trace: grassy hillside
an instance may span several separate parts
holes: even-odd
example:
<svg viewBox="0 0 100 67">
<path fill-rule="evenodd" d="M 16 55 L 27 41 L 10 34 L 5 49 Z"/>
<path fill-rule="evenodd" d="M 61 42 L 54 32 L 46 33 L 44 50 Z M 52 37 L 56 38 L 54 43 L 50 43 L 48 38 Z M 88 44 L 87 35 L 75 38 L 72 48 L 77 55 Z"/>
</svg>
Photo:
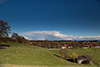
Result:
<svg viewBox="0 0 100 67">
<path fill-rule="evenodd" d="M 19 65 L 24 65 L 29 66 L 27 65 L 36 66 L 87 66 L 85 65 L 81 65 L 83 64 L 79 65 L 79 64 L 70 62 L 65 60 L 61 58 L 59 58 L 60 54 L 59 55 L 59 50 L 49 50 L 44 48 L 33 46 L 23 44 L 12 42 L 9 42 L 5 43 L 1 43 L 4 44 L 10 45 L 10 47 L 5 49 L 0 49 L 0 64 L 4 64 L 5 65 L 9 64 L 16 65 L 21 66 Z M 69 56 L 71 56 L 71 54 L 73 51 L 80 55 L 85 53 L 89 53 L 87 52 L 89 51 L 82 49 L 70 49 L 69 52 Z M 96 63 L 100 62 L 100 60 L 98 60 L 99 55 L 100 56 L 99 49 L 97 49 L 97 53 L 99 53 L 99 54 L 94 53 L 90 52 L 88 52 L 93 54 L 92 55 L 94 56 L 93 61 L 97 62 Z M 92 51 L 94 49 L 88 49 Z"/>
<path fill-rule="evenodd" d="M 23 44 L 11 42 L 7 42 L 9 43 L 2 43 L 5 44 L 10 45 L 10 47 L 5 49 L 0 49 L 0 60 L 1 64 L 10 64 L 25 65 L 40 65 L 55 66 L 60 66 L 58 65 L 62 66 L 69 65 L 71 64 L 73 65 L 76 63 L 72 63 L 68 62 L 67 61 L 62 59 L 55 56 L 48 50 L 44 48 L 33 46 Z"/>
<path fill-rule="evenodd" d="M 72 57 L 71 54 L 72 56 L 72 52 L 74 52 L 78 54 L 80 56 L 85 54 L 89 54 L 90 55 L 93 57 L 92 60 L 94 64 L 94 65 L 98 66 L 100 63 L 100 48 L 91 48 L 87 49 L 68 49 L 69 53 L 68 51 L 69 57 Z M 59 56 L 60 56 L 58 52 L 58 50 L 54 50 L 50 51 L 53 52 Z"/>
</svg>

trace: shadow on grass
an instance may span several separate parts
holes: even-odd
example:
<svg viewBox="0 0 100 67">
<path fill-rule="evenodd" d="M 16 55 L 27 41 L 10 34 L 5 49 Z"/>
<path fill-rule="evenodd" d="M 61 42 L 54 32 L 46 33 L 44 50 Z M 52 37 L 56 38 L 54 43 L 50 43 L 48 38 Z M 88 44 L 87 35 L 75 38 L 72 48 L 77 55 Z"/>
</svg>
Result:
<svg viewBox="0 0 100 67">
<path fill-rule="evenodd" d="M 61 58 L 61 57 L 55 54 L 52 54 L 55 56 L 59 58 Z"/>
<path fill-rule="evenodd" d="M 63 58 L 64 59 L 67 61 L 72 62 L 74 62 L 74 60 L 70 58 L 67 59 Z M 54 54 L 53 55 L 59 58 L 62 58 L 58 55 Z"/>
<path fill-rule="evenodd" d="M 6 45 L 0 44 L 0 49 L 4 49 L 10 47 L 10 45 Z"/>
<path fill-rule="evenodd" d="M 74 62 L 74 60 L 70 58 L 69 59 L 65 59 L 70 62 Z"/>
</svg>

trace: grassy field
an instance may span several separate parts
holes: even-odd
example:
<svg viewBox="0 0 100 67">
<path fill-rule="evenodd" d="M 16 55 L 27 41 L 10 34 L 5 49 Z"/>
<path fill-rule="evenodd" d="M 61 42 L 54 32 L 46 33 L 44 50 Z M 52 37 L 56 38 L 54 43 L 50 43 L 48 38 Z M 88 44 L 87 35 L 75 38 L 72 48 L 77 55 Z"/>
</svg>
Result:
<svg viewBox="0 0 100 67">
<path fill-rule="evenodd" d="M 3 67 L 33 67 L 31 66 L 40 67 L 42 66 L 45 67 L 43 66 L 48 67 L 56 66 L 59 67 L 66 67 L 64 66 L 71 67 L 86 67 L 84 66 L 88 67 L 86 65 L 74 63 L 67 61 L 61 58 L 58 57 L 60 57 L 59 50 L 60 49 L 56 50 L 47 50 L 49 49 L 33 46 L 28 45 L 12 42 L 9 42 L 5 43 L 1 43 L 4 44 L 10 45 L 10 47 L 5 49 L 0 49 L 0 61 L 1 67 L 2 67 L 3 64 Z M 93 62 L 95 62 L 95 65 L 92 66 L 97 66 L 100 61 L 99 59 L 100 57 L 100 49 L 96 49 L 96 50 L 95 54 L 94 51 L 93 53 L 94 49 L 69 49 L 69 55 L 71 58 L 71 53 L 74 52 L 78 54 L 78 55 L 82 55 L 83 54 L 88 53 L 92 54 L 93 58 Z"/>
</svg>

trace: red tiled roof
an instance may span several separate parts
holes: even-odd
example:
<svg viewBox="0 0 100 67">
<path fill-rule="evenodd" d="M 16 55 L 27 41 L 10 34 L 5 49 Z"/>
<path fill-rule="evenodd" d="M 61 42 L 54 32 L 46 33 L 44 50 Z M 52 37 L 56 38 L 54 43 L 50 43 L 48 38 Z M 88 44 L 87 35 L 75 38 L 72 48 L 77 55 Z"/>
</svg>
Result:
<svg viewBox="0 0 100 67">
<path fill-rule="evenodd" d="M 88 47 L 89 46 L 93 47 L 93 45 L 84 45 L 82 46 Z"/>
<path fill-rule="evenodd" d="M 69 45 L 64 45 L 61 47 L 67 47 Z"/>
<path fill-rule="evenodd" d="M 89 45 L 83 45 L 86 46 L 91 46 Z"/>
<path fill-rule="evenodd" d="M 93 47 L 93 45 L 89 45 L 92 47 Z"/>
</svg>

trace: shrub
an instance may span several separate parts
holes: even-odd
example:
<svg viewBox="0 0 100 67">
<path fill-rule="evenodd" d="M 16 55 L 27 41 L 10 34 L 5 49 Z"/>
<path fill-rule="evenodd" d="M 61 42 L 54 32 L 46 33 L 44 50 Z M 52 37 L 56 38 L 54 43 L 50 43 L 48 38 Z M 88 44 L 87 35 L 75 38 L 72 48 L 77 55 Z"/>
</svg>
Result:
<svg viewBox="0 0 100 67">
<path fill-rule="evenodd" d="M 72 58 L 74 61 L 75 62 L 77 61 L 75 60 L 79 57 L 78 56 L 76 53 L 72 52 Z"/>
<path fill-rule="evenodd" d="M 93 58 L 91 54 L 88 53 L 86 54 L 83 55 L 90 60 Z"/>
<path fill-rule="evenodd" d="M 64 58 L 63 51 L 61 48 L 60 52 L 61 58 Z"/>
<path fill-rule="evenodd" d="M 68 49 L 61 49 L 60 52 L 61 57 L 67 59 L 68 59 Z"/>
<path fill-rule="evenodd" d="M 68 59 L 68 49 L 63 49 L 64 58 L 67 59 Z"/>
</svg>

